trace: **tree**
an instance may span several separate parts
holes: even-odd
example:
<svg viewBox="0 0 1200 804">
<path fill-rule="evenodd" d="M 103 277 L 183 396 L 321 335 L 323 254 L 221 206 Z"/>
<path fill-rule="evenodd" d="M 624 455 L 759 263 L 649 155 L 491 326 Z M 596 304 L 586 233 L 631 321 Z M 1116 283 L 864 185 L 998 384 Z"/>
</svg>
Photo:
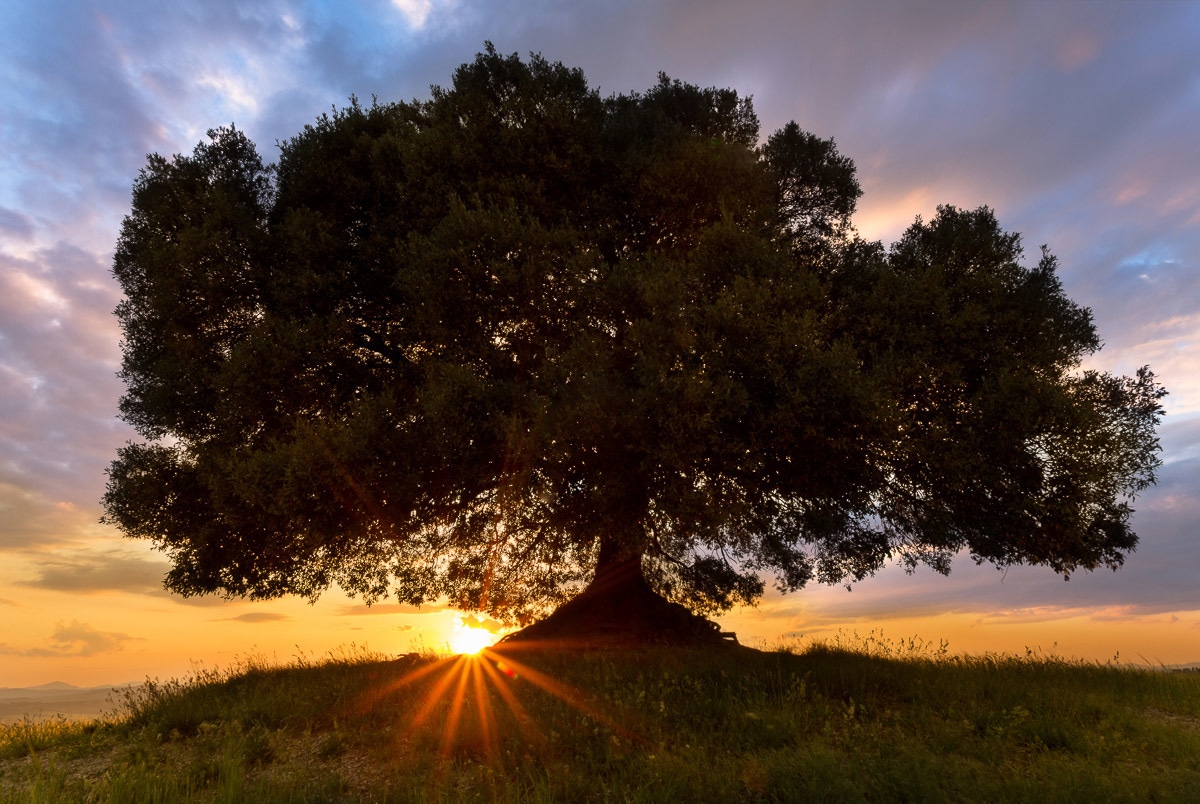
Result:
<svg viewBox="0 0 1200 804">
<path fill-rule="evenodd" d="M 1090 312 L 1065 297 L 1049 252 L 1026 269 L 1018 235 L 1002 231 L 991 211 L 942 207 L 928 224 L 919 219 L 891 249 L 858 238 L 849 223 L 860 191 L 850 159 L 792 122 L 762 143 L 750 100 L 662 77 L 648 92 L 601 98 L 576 68 L 498 54 L 490 45 L 427 100 L 336 109 L 282 144 L 278 164 L 265 165 L 243 132 L 219 128 L 189 156 L 151 157 L 136 181 L 113 264 L 126 296 L 116 311 L 125 333 L 121 412 L 146 441 L 125 445 L 109 470 L 104 519 L 168 552 L 173 565 L 165 584 L 183 595 L 316 596 L 333 584 L 373 602 L 390 594 L 414 605 L 446 596 L 454 606 L 523 621 L 573 599 L 528 632 L 690 639 L 711 632 L 695 615 L 755 601 L 769 574 L 783 590 L 861 580 L 892 560 L 946 571 L 957 552 L 999 565 L 1043 564 L 1062 574 L 1118 565 L 1135 545 L 1129 501 L 1154 481 L 1162 391 L 1147 368 L 1131 379 L 1079 368 L 1099 344 Z"/>
</svg>

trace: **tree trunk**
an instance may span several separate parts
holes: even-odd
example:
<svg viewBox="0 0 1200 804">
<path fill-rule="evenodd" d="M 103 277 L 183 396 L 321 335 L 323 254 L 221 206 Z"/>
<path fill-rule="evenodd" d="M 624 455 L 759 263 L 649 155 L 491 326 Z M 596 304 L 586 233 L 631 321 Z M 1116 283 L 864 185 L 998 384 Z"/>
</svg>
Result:
<svg viewBox="0 0 1200 804">
<path fill-rule="evenodd" d="M 642 570 L 643 552 L 631 550 L 615 538 L 601 538 L 595 573 L 591 582 L 579 595 L 561 606 L 546 618 L 503 639 L 504 646 L 584 648 L 634 647 L 652 645 L 693 645 L 736 644 L 736 639 L 721 633 L 717 624 L 694 614 L 685 607 L 668 601 L 652 589 Z"/>
<path fill-rule="evenodd" d="M 601 538 L 596 567 L 593 578 L 581 596 L 588 593 L 599 594 L 603 591 L 621 589 L 627 594 L 635 589 L 639 590 L 643 587 L 652 592 L 645 578 L 642 568 L 642 551 L 632 552 L 623 548 L 620 542 L 614 538 L 606 536 Z"/>
</svg>

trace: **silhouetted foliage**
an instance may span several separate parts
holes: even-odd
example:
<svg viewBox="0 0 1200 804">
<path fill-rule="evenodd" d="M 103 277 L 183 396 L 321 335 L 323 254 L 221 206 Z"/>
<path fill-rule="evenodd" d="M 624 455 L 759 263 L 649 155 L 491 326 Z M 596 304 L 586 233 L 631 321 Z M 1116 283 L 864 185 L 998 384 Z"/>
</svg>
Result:
<svg viewBox="0 0 1200 804">
<path fill-rule="evenodd" d="M 601 98 L 576 68 L 497 54 L 490 46 L 427 100 L 364 106 L 355 100 L 282 143 L 278 164 L 265 166 L 249 139 L 233 128 L 216 129 L 190 156 L 152 157 L 136 181 L 113 265 L 126 296 L 116 311 L 125 332 L 122 414 L 147 440 L 125 446 L 110 469 L 105 520 L 164 549 L 174 563 L 166 585 L 181 594 L 317 595 L 334 583 L 371 601 L 390 594 L 412 604 L 448 596 L 453 605 L 516 618 L 564 601 L 602 567 L 634 562 L 659 592 L 704 612 L 755 600 L 771 575 L 783 590 L 861 579 L 893 560 L 945 570 L 959 551 L 996 564 L 1041 563 L 1061 573 L 1119 565 L 1135 544 L 1129 500 L 1154 481 L 1161 389 L 1146 368 L 1132 378 L 1080 370 L 1081 359 L 1100 347 L 1089 312 L 1065 297 L 1049 253 L 1026 269 L 1018 236 L 1001 230 L 991 211 L 941 207 L 932 221 L 915 223 L 891 249 L 858 238 L 849 223 L 860 191 L 851 161 L 792 122 L 761 144 L 752 104 L 729 89 L 704 89 L 665 77 L 645 93 Z"/>
</svg>

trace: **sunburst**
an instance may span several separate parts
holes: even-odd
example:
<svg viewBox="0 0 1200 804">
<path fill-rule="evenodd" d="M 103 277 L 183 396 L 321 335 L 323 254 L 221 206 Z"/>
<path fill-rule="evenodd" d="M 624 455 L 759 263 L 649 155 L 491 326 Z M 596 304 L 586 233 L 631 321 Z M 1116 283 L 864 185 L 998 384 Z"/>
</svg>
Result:
<svg viewBox="0 0 1200 804">
<path fill-rule="evenodd" d="M 546 739 L 521 701 L 521 687 L 529 685 L 552 695 L 631 743 L 645 744 L 646 740 L 593 703 L 583 692 L 513 657 L 512 650 L 484 645 L 471 652 L 456 642 L 457 654 L 418 666 L 400 678 L 375 689 L 358 702 L 361 708 L 367 709 L 400 690 L 420 682 L 423 689 L 402 734 L 403 739 L 412 738 L 440 708 L 445 711 L 445 721 L 436 724 L 440 733 L 440 751 L 444 757 L 452 754 L 465 742 L 459 738 L 470 711 L 474 712 L 476 738 L 464 741 L 475 745 L 475 749 L 490 761 L 498 755 L 502 719 L 515 723 L 523 738 L 536 744 Z"/>
<path fill-rule="evenodd" d="M 494 634 L 483 628 L 466 626 L 460 626 L 450 638 L 450 646 L 453 653 L 460 655 L 475 655 L 484 649 L 493 645 L 499 639 L 499 634 Z"/>
</svg>

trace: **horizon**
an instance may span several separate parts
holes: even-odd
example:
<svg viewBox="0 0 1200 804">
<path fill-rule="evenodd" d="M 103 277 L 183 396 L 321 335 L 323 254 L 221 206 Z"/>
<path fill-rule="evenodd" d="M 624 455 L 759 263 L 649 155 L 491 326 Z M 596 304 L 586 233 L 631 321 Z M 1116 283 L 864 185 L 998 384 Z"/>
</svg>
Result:
<svg viewBox="0 0 1200 804">
<path fill-rule="evenodd" d="M 1047 568 L 978 566 L 960 555 L 949 577 L 891 566 L 847 590 L 815 585 L 788 596 L 769 591 L 757 607 L 714 618 L 752 646 L 881 629 L 890 638 L 917 637 L 960 653 L 1058 651 L 1067 658 L 1200 664 L 1200 189 L 1194 179 L 1200 167 L 1200 4 L 1011 4 L 974 7 L 948 2 L 746 3 L 733 10 L 720 2 L 589 3 L 377 0 L 348 10 L 309 1 L 186 3 L 149 13 L 121 0 L 90 8 L 19 0 L 1 10 L 6 119 L 0 127 L 0 563 L 0 687 L 19 689 L 54 679 L 86 688 L 100 678 L 181 677 L 197 666 L 226 667 L 247 656 L 318 656 L 363 645 L 390 654 L 440 646 L 481 620 L 433 602 L 420 608 L 382 601 L 370 609 L 332 589 L 313 605 L 296 597 L 264 602 L 178 597 L 162 590 L 163 556 L 98 523 L 106 467 L 134 430 L 118 420 L 120 332 L 112 312 L 121 295 L 110 271 L 116 235 L 147 153 L 189 153 L 208 129 L 234 121 L 275 162 L 274 146 L 349 97 L 423 98 L 491 40 L 501 54 L 535 52 L 581 70 L 601 95 L 651 88 L 659 73 L 753 97 L 764 138 L 791 119 L 819 137 L 832 137 L 857 167 L 864 194 L 853 222 L 864 238 L 892 243 L 918 215 L 928 221 L 939 204 L 992 207 L 1004 230 L 1022 233 L 1027 266 L 1044 242 L 1057 257 L 1066 294 L 1093 311 L 1104 348 L 1084 364 L 1127 376 L 1148 363 L 1168 390 L 1158 484 L 1133 502 L 1140 543 L 1119 572 L 1078 573 L 1067 583 Z"/>
<path fill-rule="evenodd" d="M 146 679 L 130 680 L 82 686 L 56 680 L 22 687 L 0 687 L 0 693 L 13 692 L 29 693 L 63 691 L 89 692 L 114 691 L 144 684 Z M 1134 669 L 1143 669 L 1149 672 L 1163 672 L 1200 671 L 1200 661 L 1170 664 L 1151 664 L 1140 660 L 1136 662 L 1120 662 L 1119 666 Z M 470 656 L 476 652 L 464 652 Z M 1066 660 L 1071 657 L 1061 657 Z"/>
<path fill-rule="evenodd" d="M 13 723 L 66 720 L 71 721 L 93 720 L 116 713 L 120 708 L 113 694 L 139 687 L 143 682 L 128 682 L 81 687 L 64 682 L 55 681 L 31 687 L 15 688 L 0 687 L 0 726 Z M 1200 672 L 1200 661 L 1177 665 L 1159 666 L 1138 663 L 1118 662 L 1118 667 L 1146 672 L 1191 673 Z M 455 657 L 455 652 L 438 658 L 432 658 L 434 662 L 440 664 Z M 475 651 L 466 651 L 457 656 L 476 660 Z"/>
</svg>

